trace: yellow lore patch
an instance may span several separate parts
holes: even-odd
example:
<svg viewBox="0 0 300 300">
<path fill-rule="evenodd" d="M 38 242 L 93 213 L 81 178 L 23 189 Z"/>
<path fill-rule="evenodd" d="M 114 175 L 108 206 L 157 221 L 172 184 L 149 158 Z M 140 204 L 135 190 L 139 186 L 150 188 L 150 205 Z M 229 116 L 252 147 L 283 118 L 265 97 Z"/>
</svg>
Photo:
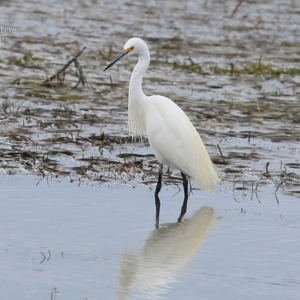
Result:
<svg viewBox="0 0 300 300">
<path fill-rule="evenodd" d="M 124 51 L 128 53 L 132 51 L 133 51 L 134 47 L 132 45 L 132 47 L 124 49 Z"/>
</svg>

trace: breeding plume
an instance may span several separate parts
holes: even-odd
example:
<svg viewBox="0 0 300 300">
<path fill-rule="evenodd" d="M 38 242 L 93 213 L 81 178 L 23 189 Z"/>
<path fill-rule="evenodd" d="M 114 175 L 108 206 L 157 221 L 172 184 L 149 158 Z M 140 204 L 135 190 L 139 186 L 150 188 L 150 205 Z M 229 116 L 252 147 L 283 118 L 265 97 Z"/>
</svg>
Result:
<svg viewBox="0 0 300 300">
<path fill-rule="evenodd" d="M 215 171 L 213 164 L 201 139 L 198 133 L 187 116 L 180 107 L 168 98 L 160 95 L 146 96 L 142 89 L 142 80 L 149 66 L 150 60 L 150 53 L 147 45 L 142 39 L 134 37 L 128 40 L 125 44 L 123 50 L 103 71 L 107 70 L 123 57 L 129 54 L 134 54 L 138 56 L 138 61 L 132 73 L 129 86 L 128 105 L 128 126 L 130 135 L 135 136 L 147 136 L 154 153 L 160 164 L 159 167 L 158 180 L 155 192 L 156 218 L 156 227 L 159 228 L 160 200 L 158 196 L 161 188 L 163 164 L 181 171 L 183 181 L 184 195 L 184 199 L 178 221 L 180 223 L 186 212 L 188 199 L 188 182 L 186 175 L 192 177 L 203 191 L 212 191 L 220 181 Z"/>
</svg>

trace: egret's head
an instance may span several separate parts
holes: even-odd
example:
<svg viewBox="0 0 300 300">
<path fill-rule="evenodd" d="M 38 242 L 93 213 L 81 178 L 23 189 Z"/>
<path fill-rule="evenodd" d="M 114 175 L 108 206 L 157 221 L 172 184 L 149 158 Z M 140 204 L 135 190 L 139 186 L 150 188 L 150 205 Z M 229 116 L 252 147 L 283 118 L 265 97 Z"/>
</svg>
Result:
<svg viewBox="0 0 300 300">
<path fill-rule="evenodd" d="M 110 63 L 107 66 L 104 70 L 105 71 L 115 64 L 115 63 L 128 54 L 135 54 L 139 55 L 143 53 L 146 50 L 148 50 L 148 48 L 146 44 L 142 39 L 135 37 L 130 39 L 124 44 L 123 51 Z"/>
<path fill-rule="evenodd" d="M 149 49 L 148 48 L 146 44 L 141 38 L 136 37 L 129 39 L 125 44 L 122 51 L 126 51 L 128 53 L 140 55 L 141 54 L 145 51 Z"/>
</svg>

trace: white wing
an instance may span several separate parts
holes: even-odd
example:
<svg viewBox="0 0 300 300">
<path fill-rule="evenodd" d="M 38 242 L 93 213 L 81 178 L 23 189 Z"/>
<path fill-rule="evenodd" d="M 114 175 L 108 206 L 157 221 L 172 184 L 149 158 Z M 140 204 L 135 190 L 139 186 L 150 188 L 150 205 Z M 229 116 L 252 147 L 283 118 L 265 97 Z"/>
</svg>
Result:
<svg viewBox="0 0 300 300">
<path fill-rule="evenodd" d="M 169 166 L 180 170 L 194 179 L 203 190 L 213 190 L 220 180 L 215 171 L 213 164 L 199 135 L 187 116 L 178 105 L 166 97 L 155 95 L 148 98 L 144 113 L 145 119 L 146 131 L 150 144 L 153 149 L 155 155 L 160 162 Z"/>
</svg>

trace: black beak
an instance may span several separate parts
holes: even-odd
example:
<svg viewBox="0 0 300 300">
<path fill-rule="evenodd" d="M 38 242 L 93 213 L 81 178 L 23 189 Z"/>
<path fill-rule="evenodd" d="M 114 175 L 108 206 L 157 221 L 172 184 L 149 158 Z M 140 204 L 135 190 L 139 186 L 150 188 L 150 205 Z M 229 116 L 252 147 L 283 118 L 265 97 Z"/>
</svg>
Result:
<svg viewBox="0 0 300 300">
<path fill-rule="evenodd" d="M 110 62 L 104 70 L 103 72 L 110 68 L 111 67 L 122 58 L 129 53 L 130 52 L 128 52 L 124 50 L 111 62 Z"/>
</svg>

